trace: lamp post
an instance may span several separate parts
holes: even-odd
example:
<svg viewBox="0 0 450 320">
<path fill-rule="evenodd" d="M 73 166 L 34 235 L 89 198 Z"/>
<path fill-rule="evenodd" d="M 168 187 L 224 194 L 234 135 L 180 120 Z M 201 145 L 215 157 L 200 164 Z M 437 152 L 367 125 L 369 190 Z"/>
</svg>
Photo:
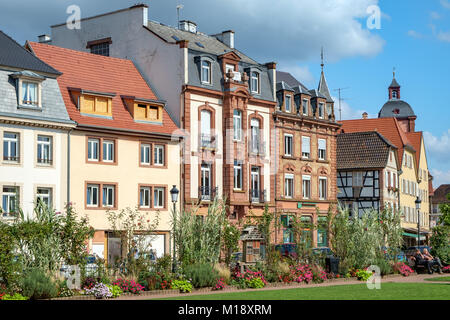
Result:
<svg viewBox="0 0 450 320">
<path fill-rule="evenodd" d="M 175 239 L 176 223 L 176 204 L 178 200 L 179 191 L 176 187 L 176 185 L 173 185 L 173 187 L 170 191 L 172 201 L 173 205 L 173 220 L 174 218 L 173 225 L 173 259 L 172 270 L 175 274 L 176 270 L 176 257 L 175 253 L 176 249 Z"/>
<path fill-rule="evenodd" d="M 417 226 L 418 230 L 417 243 L 418 247 L 420 244 L 420 213 L 421 201 L 419 197 L 417 197 L 415 201 L 418 217 L 418 222 Z"/>
</svg>

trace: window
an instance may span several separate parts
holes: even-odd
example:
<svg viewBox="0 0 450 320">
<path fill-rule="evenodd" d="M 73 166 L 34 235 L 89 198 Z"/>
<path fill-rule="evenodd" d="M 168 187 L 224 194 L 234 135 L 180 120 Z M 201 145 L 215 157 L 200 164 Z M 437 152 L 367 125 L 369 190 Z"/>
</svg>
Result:
<svg viewBox="0 0 450 320">
<path fill-rule="evenodd" d="M 326 160 L 326 140 L 324 139 L 318 139 L 318 159 L 321 160 Z"/>
<path fill-rule="evenodd" d="M 19 202 L 19 187 L 11 186 L 4 186 L 3 188 L 2 203 L 3 215 L 8 214 L 15 213 L 17 208 L 18 208 Z"/>
<path fill-rule="evenodd" d="M 285 112 L 291 112 L 291 100 L 292 100 L 290 95 L 285 95 Z"/>
<path fill-rule="evenodd" d="M 24 105 L 31 105 L 36 106 L 39 104 L 38 101 L 38 89 L 39 85 L 37 83 L 25 81 L 22 81 L 21 95 L 22 94 L 21 100 L 21 104 Z"/>
<path fill-rule="evenodd" d="M 4 132 L 3 139 L 3 160 L 10 161 L 19 162 L 19 133 Z"/>
<path fill-rule="evenodd" d="M 149 187 L 140 187 L 140 189 L 139 204 L 140 208 L 150 208 L 151 206 L 151 188 Z"/>
<path fill-rule="evenodd" d="M 105 95 L 93 95 L 81 94 L 79 102 L 79 109 L 82 114 L 93 114 L 108 117 L 112 117 L 112 95 L 107 96 Z M 76 92 L 74 94 L 78 95 L 80 93 Z"/>
<path fill-rule="evenodd" d="M 48 208 L 51 208 L 52 206 L 52 189 L 50 188 L 42 188 L 38 187 L 37 190 L 36 199 L 37 197 L 37 203 L 41 203 L 46 205 L 45 206 Z"/>
<path fill-rule="evenodd" d="M 302 158 L 310 159 L 310 137 L 304 137 L 306 136 L 302 137 Z"/>
<path fill-rule="evenodd" d="M 52 164 L 52 137 L 38 135 L 37 150 L 37 162 L 40 164 Z"/>
<path fill-rule="evenodd" d="M 310 194 L 311 181 L 311 177 L 307 175 L 303 175 L 302 178 L 302 193 L 303 199 L 310 199 L 311 193 Z"/>
<path fill-rule="evenodd" d="M 388 188 L 390 183 L 389 184 L 390 180 L 390 176 L 388 171 L 385 171 L 385 187 Z"/>
<path fill-rule="evenodd" d="M 320 247 L 327 247 L 328 243 L 327 238 L 327 217 L 320 217 L 319 215 L 318 220 L 317 240 L 317 246 Z"/>
<path fill-rule="evenodd" d="M 164 208 L 164 203 L 165 199 L 164 190 L 166 189 L 159 187 L 155 187 L 154 190 L 154 208 Z"/>
<path fill-rule="evenodd" d="M 325 177 L 319 177 L 319 198 L 320 200 L 324 200 L 327 199 L 327 178 Z"/>
<path fill-rule="evenodd" d="M 201 81 L 202 83 L 211 84 L 211 62 L 202 60 L 204 61 L 201 62 Z"/>
<path fill-rule="evenodd" d="M 242 162 L 235 160 L 234 163 L 234 189 L 238 190 L 242 190 L 243 186 L 243 166 Z"/>
<path fill-rule="evenodd" d="M 252 118 L 250 123 L 251 129 L 251 152 L 254 153 L 259 154 L 262 150 L 262 148 L 260 140 L 260 121 L 257 119 Z"/>
<path fill-rule="evenodd" d="M 242 137 L 242 112 L 239 110 L 234 109 L 233 120 L 234 136 L 234 140 L 241 141 Z"/>
<path fill-rule="evenodd" d="M 285 174 L 285 197 L 288 198 L 293 198 L 294 194 L 294 175 L 292 174 Z"/>
<path fill-rule="evenodd" d="M 141 144 L 140 149 L 140 161 L 141 165 L 150 165 L 151 161 L 151 145 L 149 144 Z"/>
<path fill-rule="evenodd" d="M 153 105 L 141 103 L 136 103 L 135 101 L 134 106 L 133 116 L 135 120 L 142 121 L 157 122 L 162 123 L 162 121 L 163 107 L 159 105 Z"/>
<path fill-rule="evenodd" d="M 253 203 L 257 203 L 261 201 L 261 197 L 260 178 L 260 167 L 256 166 L 252 166 L 251 169 L 250 191 L 251 195 L 251 200 Z"/>
<path fill-rule="evenodd" d="M 250 84 L 251 92 L 254 93 L 258 93 L 260 92 L 259 88 L 260 76 L 258 72 L 254 71 L 251 72 L 250 80 Z"/>
<path fill-rule="evenodd" d="M 392 98 L 395 99 L 397 98 L 397 91 L 393 90 L 395 91 L 392 91 Z"/>
<path fill-rule="evenodd" d="M 90 46 L 91 53 L 105 56 L 109 56 L 109 42 L 102 42 L 104 43 L 95 44 Z"/>
<path fill-rule="evenodd" d="M 114 141 L 106 140 L 104 140 L 103 143 L 103 156 L 102 154 L 103 161 L 108 162 L 113 162 L 114 160 Z"/>
<path fill-rule="evenodd" d="M 99 139 L 89 138 L 88 141 L 88 160 L 91 161 L 99 161 Z"/>
<path fill-rule="evenodd" d="M 99 205 L 99 190 L 100 186 L 97 184 L 88 184 L 87 187 L 87 198 L 86 196 L 87 201 L 86 202 L 88 207 L 98 207 Z"/>
<path fill-rule="evenodd" d="M 212 148 L 211 124 L 212 115 L 211 111 L 205 110 L 201 110 L 200 116 L 201 118 L 201 147 L 204 148 Z"/>
<path fill-rule="evenodd" d="M 285 156 L 292 156 L 293 154 L 293 135 L 289 134 L 285 134 L 284 136 L 285 144 Z"/>
<path fill-rule="evenodd" d="M 115 186 L 113 185 L 103 185 L 103 189 L 102 187 L 103 192 L 102 203 L 103 207 L 114 207 L 115 201 Z"/>
<path fill-rule="evenodd" d="M 308 116 L 308 101 L 307 99 L 303 99 L 302 102 L 302 114 L 306 116 Z"/>
<path fill-rule="evenodd" d="M 165 159 L 164 153 L 164 149 L 165 149 L 163 145 L 155 145 L 154 148 L 154 165 L 161 166 L 165 165 L 164 164 L 164 157 Z"/>
<path fill-rule="evenodd" d="M 363 176 L 362 172 L 353 172 L 353 186 L 356 187 L 362 187 L 363 185 Z"/>
<path fill-rule="evenodd" d="M 322 119 L 324 118 L 324 105 L 323 103 L 319 103 L 318 114 L 319 118 Z"/>
</svg>

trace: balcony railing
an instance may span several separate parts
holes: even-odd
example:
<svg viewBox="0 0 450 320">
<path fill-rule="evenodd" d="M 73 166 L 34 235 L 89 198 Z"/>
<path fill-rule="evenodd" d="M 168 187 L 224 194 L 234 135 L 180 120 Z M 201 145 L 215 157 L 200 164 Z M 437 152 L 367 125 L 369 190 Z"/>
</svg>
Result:
<svg viewBox="0 0 450 320">
<path fill-rule="evenodd" d="M 266 190 L 252 189 L 250 189 L 250 202 L 253 203 L 265 203 L 266 201 Z"/>
<path fill-rule="evenodd" d="M 266 144 L 264 141 L 250 139 L 249 142 L 249 152 L 252 154 L 263 155 L 265 154 Z"/>
<path fill-rule="evenodd" d="M 20 158 L 19 156 L 3 156 L 3 160 L 8 161 L 12 161 L 19 162 Z"/>
<path fill-rule="evenodd" d="M 216 149 L 216 135 L 202 134 L 200 136 L 200 146 L 201 148 L 212 149 Z"/>
<path fill-rule="evenodd" d="M 201 186 L 199 187 L 199 191 L 200 199 L 203 201 L 209 201 L 214 199 L 217 194 L 218 188 L 219 187 Z"/>
<path fill-rule="evenodd" d="M 40 164 L 45 164 L 52 165 L 52 159 L 37 159 L 37 162 Z"/>
</svg>

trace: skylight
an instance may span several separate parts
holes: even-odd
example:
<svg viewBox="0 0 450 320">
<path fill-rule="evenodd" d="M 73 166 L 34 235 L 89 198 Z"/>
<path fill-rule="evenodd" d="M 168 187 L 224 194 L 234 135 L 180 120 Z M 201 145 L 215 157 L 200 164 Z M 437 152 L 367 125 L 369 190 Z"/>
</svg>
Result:
<svg viewBox="0 0 450 320">
<path fill-rule="evenodd" d="M 199 42 L 195 42 L 199 47 L 204 48 L 204 45 L 203 44 Z"/>
<path fill-rule="evenodd" d="M 173 35 L 172 38 L 176 41 L 180 41 L 180 40 L 177 36 Z"/>
</svg>

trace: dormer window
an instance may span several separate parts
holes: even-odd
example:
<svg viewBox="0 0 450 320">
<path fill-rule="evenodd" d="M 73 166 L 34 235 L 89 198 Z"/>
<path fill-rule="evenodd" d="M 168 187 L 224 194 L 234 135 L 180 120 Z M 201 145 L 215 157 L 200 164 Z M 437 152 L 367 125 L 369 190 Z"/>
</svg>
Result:
<svg viewBox="0 0 450 320">
<path fill-rule="evenodd" d="M 302 113 L 304 116 L 308 116 L 308 101 L 307 99 L 303 99 L 302 102 Z"/>
<path fill-rule="evenodd" d="M 139 103 L 135 103 L 135 111 L 134 116 L 135 120 L 144 120 L 151 121 L 162 122 L 162 106 L 158 106 L 154 105 Z"/>
<path fill-rule="evenodd" d="M 285 95 L 285 112 L 290 113 L 291 111 L 291 100 L 292 100 L 290 95 Z"/>
<path fill-rule="evenodd" d="M 41 87 L 41 83 L 45 80 L 45 78 L 33 72 L 29 71 L 21 71 L 10 75 L 17 80 L 17 91 L 18 103 L 19 107 L 25 107 L 38 108 L 42 107 Z"/>
<path fill-rule="evenodd" d="M 254 71 L 251 72 L 250 81 L 250 88 L 252 93 L 260 93 L 260 75 L 258 72 Z"/>
<path fill-rule="evenodd" d="M 79 108 L 81 113 L 101 115 L 108 116 L 112 116 L 112 99 L 108 97 L 100 96 L 86 95 L 82 94 L 80 98 L 80 104 Z"/>
<path fill-rule="evenodd" d="M 319 103 L 318 113 L 318 117 L 321 119 L 325 118 L 324 117 L 324 103 Z"/>
<path fill-rule="evenodd" d="M 201 81 L 202 83 L 211 84 L 211 62 L 204 60 L 201 63 Z"/>
</svg>

